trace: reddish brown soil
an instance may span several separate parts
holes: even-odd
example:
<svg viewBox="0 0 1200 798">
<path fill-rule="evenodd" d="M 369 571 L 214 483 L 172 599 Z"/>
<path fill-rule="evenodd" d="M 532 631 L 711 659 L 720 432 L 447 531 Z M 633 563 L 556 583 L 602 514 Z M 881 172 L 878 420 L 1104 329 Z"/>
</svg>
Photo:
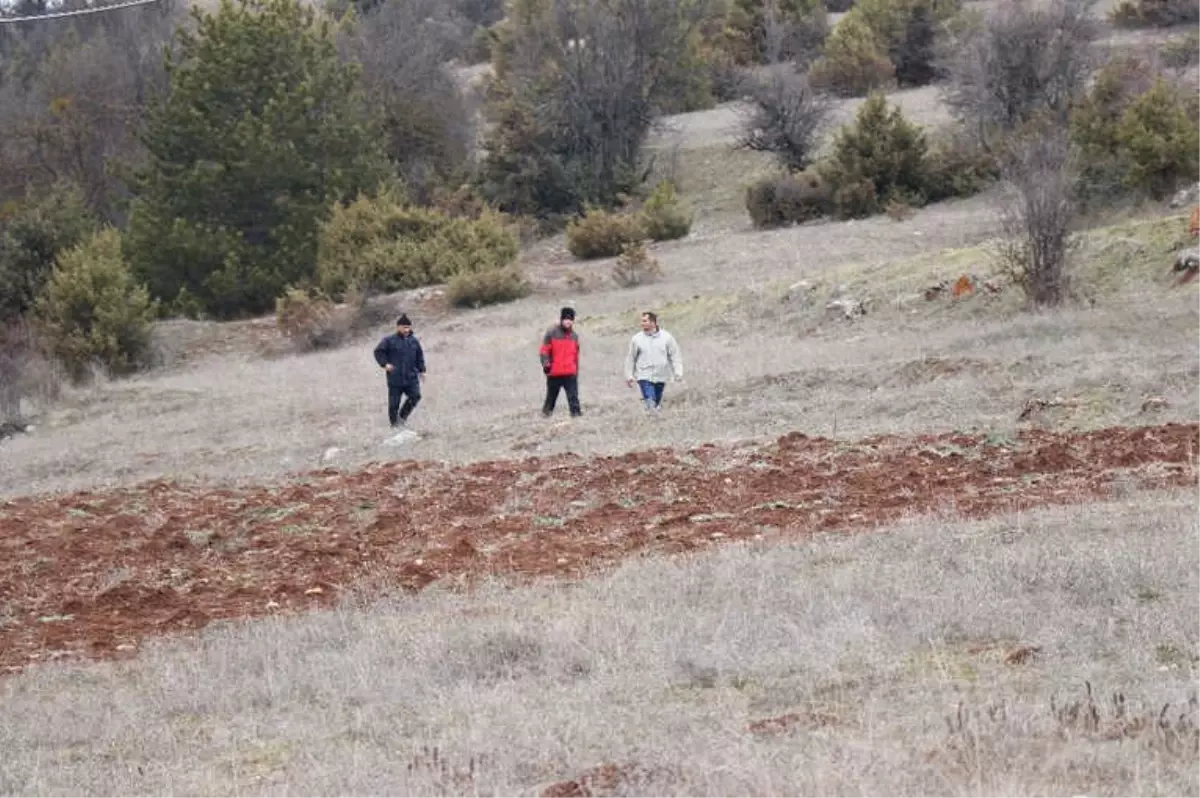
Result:
<svg viewBox="0 0 1200 798">
<path fill-rule="evenodd" d="M 126 489 L 0 502 L 0 668 L 14 670 L 29 663 L 66 656 L 117 656 L 151 635 L 199 628 L 213 621 L 326 605 L 349 585 L 377 577 L 418 590 L 437 580 L 455 582 L 498 573 L 510 578 L 575 577 L 634 554 L 687 552 L 724 540 L 869 528 L 904 516 L 948 510 L 971 518 L 1046 503 L 1074 503 L 1108 495 L 1116 474 L 1147 488 L 1195 485 L 1200 425 L 1169 424 L 1135 429 L 1116 428 L 1080 434 L 1030 430 L 1010 444 L 959 434 L 911 438 L 883 437 L 849 443 L 791 434 L 764 448 L 707 446 L 688 452 L 659 450 L 586 460 L 569 456 L 483 463 L 457 468 L 431 464 L 399 463 L 371 466 L 357 473 L 317 472 L 285 486 L 225 490 L 160 481 Z"/>
</svg>

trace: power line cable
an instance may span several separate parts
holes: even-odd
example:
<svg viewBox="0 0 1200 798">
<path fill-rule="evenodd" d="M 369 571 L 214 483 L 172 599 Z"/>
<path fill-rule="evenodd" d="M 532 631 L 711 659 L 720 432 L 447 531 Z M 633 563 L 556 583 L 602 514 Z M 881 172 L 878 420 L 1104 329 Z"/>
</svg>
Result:
<svg viewBox="0 0 1200 798">
<path fill-rule="evenodd" d="M 153 3 L 160 0 L 132 0 L 127 2 L 104 6 L 49 14 L 25 16 L 14 16 L 10 17 L 0 16 L 0 24 L 8 24 L 55 19 L 97 13 Z"/>
</svg>

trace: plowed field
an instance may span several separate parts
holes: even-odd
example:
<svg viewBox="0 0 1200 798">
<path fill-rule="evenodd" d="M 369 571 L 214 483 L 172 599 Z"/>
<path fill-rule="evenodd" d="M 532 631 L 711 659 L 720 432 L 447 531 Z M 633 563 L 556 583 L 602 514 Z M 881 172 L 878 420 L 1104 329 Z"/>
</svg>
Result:
<svg viewBox="0 0 1200 798">
<path fill-rule="evenodd" d="M 76 656 L 130 655 L 147 636 L 200 628 L 212 621 L 300 610 L 328 603 L 354 583 L 380 576 L 417 591 L 440 579 L 452 583 L 494 574 L 515 578 L 554 576 L 575 577 L 636 554 L 685 552 L 722 541 L 868 528 L 903 516 L 946 511 L 970 518 L 1039 504 L 1084 502 L 1126 488 L 1195 486 L 1200 424 L 1071 433 L 1031 430 L 1011 441 L 956 434 L 910 438 L 879 437 L 851 443 L 789 434 L 769 446 L 703 447 L 687 452 L 656 450 L 592 459 L 565 457 L 489 462 L 458 468 L 418 463 L 380 464 L 355 473 L 315 472 L 288 485 L 226 490 L 161 481 L 118 490 L 0 502 L 0 667 L 13 671 L 33 662 Z"/>
</svg>

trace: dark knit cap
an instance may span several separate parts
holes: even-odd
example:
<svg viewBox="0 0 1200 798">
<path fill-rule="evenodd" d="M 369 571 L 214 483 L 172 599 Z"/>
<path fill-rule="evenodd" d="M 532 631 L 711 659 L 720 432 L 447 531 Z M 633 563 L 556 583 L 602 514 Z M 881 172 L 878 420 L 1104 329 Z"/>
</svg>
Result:
<svg viewBox="0 0 1200 798">
<path fill-rule="evenodd" d="M 397 326 L 411 326 L 411 322 L 409 318 L 406 314 L 402 314 L 397 321 Z"/>
<path fill-rule="evenodd" d="M 560 316 L 560 320 L 568 320 L 566 319 L 575 320 L 575 312 L 573 308 L 568 307 L 564 307 L 561 311 Z"/>
</svg>

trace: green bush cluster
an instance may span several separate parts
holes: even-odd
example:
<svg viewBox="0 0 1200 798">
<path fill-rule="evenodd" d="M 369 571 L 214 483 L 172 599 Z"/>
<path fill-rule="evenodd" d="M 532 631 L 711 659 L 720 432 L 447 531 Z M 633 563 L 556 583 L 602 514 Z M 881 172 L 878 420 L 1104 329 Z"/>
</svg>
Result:
<svg viewBox="0 0 1200 798">
<path fill-rule="evenodd" d="M 836 137 L 830 154 L 808 170 L 794 175 L 764 178 L 746 189 L 746 208 L 755 227 L 777 227 L 831 215 L 841 218 L 858 218 L 880 213 L 891 207 L 918 207 L 929 202 L 976 193 L 999 176 L 999 164 L 964 135 L 947 135 L 930 142 L 920 127 L 905 119 L 898 106 L 889 106 L 883 93 L 874 93 L 860 107 L 853 124 L 843 128 Z"/>
<path fill-rule="evenodd" d="M 447 287 L 447 300 L 452 306 L 477 308 L 487 305 L 513 301 L 529 295 L 532 291 L 532 285 L 520 268 L 515 265 L 503 268 L 471 273 L 463 273 L 452 277 Z"/>
<path fill-rule="evenodd" d="M 673 186 L 664 180 L 655 189 L 636 213 L 612 212 L 592 207 L 583 217 L 572 220 L 567 227 L 566 233 L 568 250 L 576 257 L 584 260 L 618 256 L 629 246 L 645 239 L 656 241 L 674 240 L 686 236 L 690 230 L 694 215 L 679 198 Z"/>
<path fill-rule="evenodd" d="M 145 363 L 150 343 L 150 327 L 157 310 L 145 286 L 137 283 L 122 254 L 120 233 L 114 228 L 105 228 L 60 256 L 34 308 L 34 318 L 46 344 L 74 380 L 85 379 L 94 363 L 114 375 L 128 374 Z"/>
<path fill-rule="evenodd" d="M 320 226 L 316 283 L 325 294 L 339 300 L 350 290 L 358 289 L 366 293 L 388 292 L 444 282 L 458 275 L 504 269 L 514 262 L 518 253 L 518 240 L 496 212 L 485 211 L 476 219 L 453 217 L 439 210 L 409 205 L 393 191 L 385 191 L 376 196 L 360 196 L 352 202 L 335 206 L 328 220 Z"/>
<path fill-rule="evenodd" d="M 1170 83 L 1143 60 L 1128 58 L 1114 61 L 1099 72 L 1088 94 L 1071 115 L 1071 137 L 1080 153 L 1083 167 L 1080 179 L 1083 198 L 1095 202 L 1111 198 L 1115 192 L 1132 192 L 1156 198 L 1165 197 L 1183 183 L 1195 181 L 1200 170 L 1200 104 L 1194 94 Z"/>
<path fill-rule="evenodd" d="M 936 43 L 942 28 L 959 10 L 959 0 L 860 0 L 849 11 L 826 41 L 823 57 L 814 64 L 811 74 L 815 84 L 845 96 L 860 96 L 895 82 L 902 86 L 919 86 L 932 82 L 936 76 Z"/>
</svg>

